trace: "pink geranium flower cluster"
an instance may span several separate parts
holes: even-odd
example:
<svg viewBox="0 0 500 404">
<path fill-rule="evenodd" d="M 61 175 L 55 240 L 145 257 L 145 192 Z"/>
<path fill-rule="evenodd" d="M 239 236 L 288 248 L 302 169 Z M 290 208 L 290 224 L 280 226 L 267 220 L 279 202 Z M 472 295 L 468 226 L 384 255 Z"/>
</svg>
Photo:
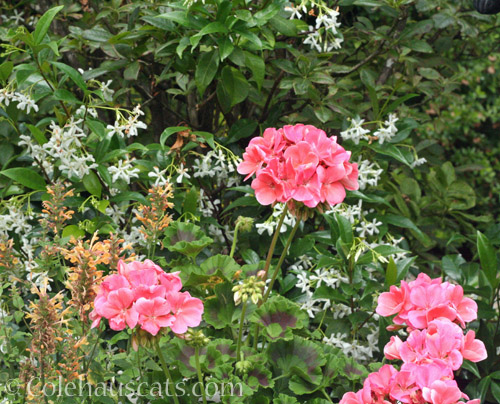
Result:
<svg viewBox="0 0 500 404">
<path fill-rule="evenodd" d="M 406 325 L 412 329 L 425 329 L 432 320 L 440 318 L 445 318 L 464 327 L 466 323 L 475 320 L 477 316 L 477 304 L 471 299 L 463 296 L 463 288 L 459 285 L 453 285 L 448 282 L 442 282 L 440 278 L 432 279 L 425 274 L 421 273 L 416 280 L 409 283 L 401 281 L 401 287 L 391 286 L 390 291 L 381 294 L 378 301 L 377 313 L 385 317 L 397 314 L 393 320 L 396 325 Z"/>
<path fill-rule="evenodd" d="M 132 329 L 139 325 L 144 330 L 153 335 L 157 334 L 162 327 L 169 327 L 174 333 L 181 334 L 186 332 L 189 327 L 195 327 L 200 324 L 204 307 L 200 299 L 192 297 L 188 292 L 181 292 L 182 283 L 178 272 L 168 273 L 150 260 L 132 262 L 128 264 L 120 260 L 118 264 L 118 273 L 107 276 L 100 285 L 99 290 L 94 302 L 94 309 L 90 315 L 93 322 L 91 327 L 97 327 L 103 317 L 109 320 L 110 327 L 114 330 L 122 330 L 127 326 Z"/>
<path fill-rule="evenodd" d="M 421 403 L 444 404 L 450 404 L 463 403 L 461 399 L 469 400 L 468 396 L 461 392 L 455 380 L 446 374 L 445 368 L 431 363 L 419 367 L 417 372 L 406 370 L 398 371 L 393 365 L 385 365 L 377 372 L 371 373 L 365 381 L 362 389 L 355 393 L 351 392 L 345 393 L 339 404 L 390 404 L 399 402 L 417 404 Z M 467 401 L 467 404 L 480 404 L 480 399 Z"/>
<path fill-rule="evenodd" d="M 408 338 L 404 341 L 394 335 L 384 349 L 385 358 L 402 360 L 403 363 L 399 371 L 391 365 L 385 365 L 377 372 L 371 373 L 365 381 L 362 389 L 356 393 L 350 392 L 344 395 L 339 404 L 406 403 L 456 404 L 469 399 L 459 388 L 454 378 L 453 371 L 459 369 L 465 359 L 475 362 L 483 360 L 487 357 L 485 346 L 480 340 L 475 339 L 475 331 L 469 331 L 465 336 L 461 326 L 477 318 L 477 305 L 473 300 L 463 297 L 463 290 L 461 286 L 451 284 L 440 279 L 433 279 L 422 273 L 415 281 L 407 283 L 402 281 L 401 288 L 391 285 L 390 292 L 382 293 L 379 298 L 376 312 L 384 317 L 396 314 L 394 321 L 399 327 L 406 325 L 409 333 Z M 468 404 L 479 404 L 479 400 L 471 400 Z"/>
<path fill-rule="evenodd" d="M 334 205 L 342 202 L 346 195 L 346 190 L 358 190 L 358 164 L 349 162 L 351 153 L 338 144 L 335 137 L 328 137 L 324 131 L 310 125 L 297 124 L 293 126 L 289 125 L 279 129 L 269 128 L 265 130 L 262 137 L 254 137 L 250 142 L 237 169 L 240 174 L 247 174 L 246 180 L 255 173 L 256 177 L 251 184 L 257 199 L 263 205 L 268 205 L 277 202 L 285 203 L 294 201 L 303 203 L 307 207 L 313 208 L 322 203 Z"/>
</svg>

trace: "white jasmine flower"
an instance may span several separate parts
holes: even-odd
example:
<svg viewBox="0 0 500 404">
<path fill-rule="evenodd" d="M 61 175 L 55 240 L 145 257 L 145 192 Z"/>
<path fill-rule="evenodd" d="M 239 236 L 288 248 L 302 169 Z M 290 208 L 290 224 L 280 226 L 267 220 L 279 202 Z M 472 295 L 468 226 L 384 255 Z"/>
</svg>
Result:
<svg viewBox="0 0 500 404">
<path fill-rule="evenodd" d="M 425 164 L 427 162 L 426 158 L 419 158 L 410 164 L 411 168 L 414 168 L 421 165 Z"/>
<path fill-rule="evenodd" d="M 274 232 L 274 227 L 272 223 L 270 222 L 265 222 L 263 223 L 257 223 L 255 226 L 259 235 L 261 235 L 265 232 L 267 231 L 269 236 L 272 236 Z"/>
<path fill-rule="evenodd" d="M 117 119 L 114 124 L 115 125 L 107 125 L 106 130 L 107 128 L 109 130 L 108 134 L 110 137 L 116 134 L 122 138 L 126 137 L 125 136 L 125 132 L 124 134 L 125 127 L 122 125 L 120 123 Z"/>
<path fill-rule="evenodd" d="M 165 176 L 167 169 L 161 170 L 161 172 L 157 166 L 156 166 L 152 168 L 154 171 L 148 173 L 148 177 L 149 177 L 155 180 L 154 181 L 153 185 L 158 186 L 163 186 L 167 184 L 168 182 L 167 178 Z"/>
<path fill-rule="evenodd" d="M 112 181 L 115 182 L 119 179 L 124 180 L 127 184 L 131 184 L 130 183 L 131 178 L 138 178 L 139 169 L 133 167 L 130 160 L 119 160 L 118 165 L 109 167 L 108 170 L 112 176 Z"/>
<path fill-rule="evenodd" d="M 121 207 L 116 204 L 111 206 L 106 207 L 105 212 L 106 215 L 110 217 L 115 224 L 120 225 L 125 224 L 126 222 L 124 215 L 124 211 Z"/>
<path fill-rule="evenodd" d="M 388 141 L 396 135 L 398 130 L 395 124 L 398 120 L 397 116 L 394 114 L 389 114 L 388 119 L 384 122 L 384 126 L 374 133 L 374 136 L 378 137 L 379 143 L 382 144 L 386 141 Z"/>
<path fill-rule="evenodd" d="M 100 82 L 100 88 L 102 92 L 103 98 L 106 101 L 112 101 L 113 99 L 114 90 L 113 90 L 108 87 L 112 84 L 113 80 L 109 80 L 105 83 Z"/>
<path fill-rule="evenodd" d="M 316 29 L 320 29 L 323 25 L 327 30 L 330 30 L 332 34 L 337 34 L 337 29 L 341 24 L 336 20 L 340 14 L 337 10 L 329 10 L 320 16 L 316 20 Z"/>
<path fill-rule="evenodd" d="M 61 156 L 61 163 L 58 168 L 69 178 L 74 177 L 81 179 L 86 175 L 90 173 L 90 170 L 97 168 L 98 166 L 95 162 L 93 155 L 79 156 L 76 155 L 69 159 L 65 156 Z M 90 163 L 90 165 L 87 164 Z"/>
<path fill-rule="evenodd" d="M 18 109 L 24 111 L 25 109 L 27 114 L 31 113 L 30 112 L 32 108 L 37 113 L 39 109 L 34 100 L 27 96 L 23 94 L 19 93 L 15 93 L 15 100 L 18 101 L 17 108 Z"/>
<path fill-rule="evenodd" d="M 358 169 L 359 173 L 358 180 L 360 190 L 364 190 L 367 185 L 373 186 L 377 186 L 379 180 L 383 171 L 375 162 L 371 162 L 367 160 L 363 160 L 359 159 L 358 162 Z"/>
<path fill-rule="evenodd" d="M 188 169 L 184 167 L 184 165 L 182 162 L 177 170 L 178 176 L 175 181 L 179 184 L 183 182 L 183 178 L 184 178 L 188 179 L 192 177 L 188 174 Z"/>
<path fill-rule="evenodd" d="M 284 7 L 284 11 L 290 12 L 291 14 L 289 18 L 290 19 L 298 19 L 300 20 L 302 16 L 301 11 L 305 14 L 307 15 L 307 9 L 304 5 L 300 6 L 300 5 L 295 6 L 291 4 Z"/>
<path fill-rule="evenodd" d="M 52 290 L 50 284 L 53 280 L 53 279 L 48 276 L 48 272 L 30 272 L 27 277 L 27 279 L 39 288 L 41 288 L 46 287 L 47 291 L 51 291 Z"/>
<path fill-rule="evenodd" d="M 360 222 L 360 226 L 356 227 L 356 231 L 359 233 L 360 237 L 364 237 L 367 235 L 365 234 L 371 235 L 378 234 L 379 232 L 378 226 L 382 226 L 382 222 L 377 221 L 377 219 L 373 219 L 373 222 L 363 221 Z"/>
<path fill-rule="evenodd" d="M 0 90 L 0 103 L 5 104 L 3 105 L 8 106 L 12 100 L 15 100 L 15 96 L 14 93 L 9 91 L 5 88 L 1 89 Z"/>
<path fill-rule="evenodd" d="M 19 12 L 16 8 L 13 9 L 14 15 L 10 16 L 8 20 L 15 21 L 13 22 L 17 25 L 22 25 L 22 24 L 24 20 L 24 16 L 23 18 L 24 13 L 23 11 Z"/>
<path fill-rule="evenodd" d="M 369 132 L 369 130 L 362 128 L 362 124 L 366 121 L 357 117 L 351 120 L 351 127 L 347 130 L 340 133 L 341 137 L 345 140 L 351 140 L 357 145 L 360 140 L 368 140 L 368 136 L 366 136 Z"/>
<path fill-rule="evenodd" d="M 311 49 L 315 49 L 319 52 L 322 52 L 322 48 L 321 44 L 322 40 L 321 36 L 319 32 L 314 30 L 313 26 L 309 26 L 310 34 L 309 32 L 303 43 L 309 45 Z"/>
<path fill-rule="evenodd" d="M 319 306 L 315 306 L 315 305 L 318 301 L 323 299 L 307 299 L 301 306 L 301 310 L 306 310 L 310 318 L 314 318 L 316 314 L 322 310 Z"/>
<path fill-rule="evenodd" d="M 307 277 L 307 272 L 303 271 L 302 271 L 297 274 L 297 278 L 298 280 L 295 286 L 298 288 L 300 288 L 303 293 L 311 290 L 311 280 Z"/>
</svg>

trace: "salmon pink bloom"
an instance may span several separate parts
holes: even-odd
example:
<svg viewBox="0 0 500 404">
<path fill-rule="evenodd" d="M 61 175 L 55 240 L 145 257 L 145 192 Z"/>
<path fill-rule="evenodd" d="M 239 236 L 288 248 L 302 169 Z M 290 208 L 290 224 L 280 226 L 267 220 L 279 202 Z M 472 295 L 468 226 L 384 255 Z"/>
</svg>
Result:
<svg viewBox="0 0 500 404">
<path fill-rule="evenodd" d="M 403 403 L 415 403 L 414 399 L 418 393 L 417 392 L 419 389 L 415 382 L 415 376 L 412 372 L 406 371 L 399 371 L 395 376 L 391 388 L 390 393 L 390 397 Z"/>
<path fill-rule="evenodd" d="M 284 136 L 289 143 L 295 144 L 303 140 L 304 138 L 304 131 L 305 125 L 301 124 L 296 124 L 298 125 L 288 125 L 284 126 L 282 130 L 284 135 Z"/>
<path fill-rule="evenodd" d="M 357 190 L 359 189 L 358 178 L 359 173 L 358 171 L 358 167 L 357 163 L 352 163 L 344 162 L 344 166 L 346 173 L 345 177 L 341 180 L 342 185 L 348 190 Z"/>
<path fill-rule="evenodd" d="M 365 404 L 365 402 L 362 397 L 362 391 L 360 391 L 356 393 L 352 392 L 345 393 L 342 398 L 339 404 Z"/>
<path fill-rule="evenodd" d="M 108 318 L 111 329 L 118 331 L 124 329 L 127 324 L 132 329 L 136 326 L 138 319 L 138 313 L 132 305 L 134 298 L 134 294 L 131 289 L 122 288 L 110 292 L 106 301 L 96 308 L 96 311 L 103 317 Z"/>
<path fill-rule="evenodd" d="M 193 297 L 187 292 L 171 294 L 167 298 L 171 306 L 174 316 L 174 321 L 171 327 L 172 331 L 178 334 L 182 334 L 186 332 L 189 327 L 195 327 L 200 324 L 202 316 L 204 310 L 202 302 L 198 299 Z"/>
<path fill-rule="evenodd" d="M 383 397 L 389 394 L 393 377 L 399 372 L 391 365 L 383 365 L 378 371 L 370 374 L 367 379 L 372 393 Z"/>
<path fill-rule="evenodd" d="M 122 330 L 127 326 L 133 329 L 137 325 L 153 335 L 157 334 L 161 328 L 169 327 L 177 334 L 185 333 L 188 327 L 193 327 L 199 325 L 203 311 L 203 304 L 200 299 L 194 298 L 187 292 L 181 292 L 182 282 L 179 276 L 179 272 L 167 273 L 160 267 L 149 260 L 143 262 L 135 261 L 128 264 L 120 260 L 118 264 L 118 273 L 109 275 L 102 281 L 94 302 L 94 309 L 89 316 L 92 321 L 92 328 L 99 326 L 103 317 L 109 320 L 110 327 L 114 330 Z"/>
<path fill-rule="evenodd" d="M 437 380 L 432 383 L 431 387 L 424 387 L 422 391 L 423 397 L 428 403 L 435 404 L 454 404 L 458 402 L 462 397 L 462 393 L 458 387 L 455 381 L 451 380 L 443 381 Z"/>
<path fill-rule="evenodd" d="M 296 177 L 296 185 L 292 192 L 293 199 L 297 201 L 304 202 L 305 205 L 309 207 L 316 207 L 320 200 L 320 188 L 321 186 L 319 178 L 315 171 L 311 172 L 306 170 L 300 170 Z"/>
<path fill-rule="evenodd" d="M 164 272 L 162 268 L 154 263 L 153 261 L 147 259 L 143 262 L 135 261 L 127 263 L 122 260 L 119 261 L 117 266 L 118 270 L 118 273 L 128 279 L 130 271 L 141 270 L 154 269 L 157 274 L 160 274 Z"/>
<path fill-rule="evenodd" d="M 384 350 L 384 354 L 387 359 L 401 359 L 401 357 L 400 353 L 403 343 L 403 341 L 397 336 L 391 336 L 390 341 L 385 345 Z"/>
<path fill-rule="evenodd" d="M 369 375 L 363 385 L 363 389 L 355 393 L 345 393 L 341 404 L 403 403 L 458 404 L 480 404 L 478 399 L 465 402 L 461 399 L 469 400 L 468 396 L 461 392 L 454 380 L 453 371 L 459 369 L 465 359 L 477 362 L 485 359 L 487 355 L 484 343 L 476 339 L 474 331 L 469 331 L 465 336 L 462 327 L 477 317 L 477 306 L 475 302 L 463 296 L 462 286 L 453 285 L 438 278 L 433 279 L 421 272 L 415 280 L 408 283 L 401 281 L 401 287 L 391 286 L 389 292 L 382 293 L 379 297 L 376 312 L 383 316 L 394 316 L 392 329 L 402 329 L 405 324 L 410 336 L 404 341 L 396 336 L 392 337 L 383 350 L 387 359 L 399 359 L 404 361 L 399 371 L 385 364 L 379 371 Z"/>
<path fill-rule="evenodd" d="M 464 358 L 473 362 L 481 361 L 487 358 L 487 354 L 485 346 L 483 342 L 475 338 L 475 332 L 471 330 L 466 335 L 464 339 L 464 344 L 462 349 L 462 353 Z"/>
<path fill-rule="evenodd" d="M 321 202 L 326 202 L 331 205 L 335 205 L 341 203 L 345 198 L 346 192 L 344 187 L 340 181 L 345 177 L 346 173 L 343 165 L 334 165 L 325 169 L 324 167 L 320 166 L 317 170 L 319 180 L 322 184 L 320 192 L 321 198 Z"/>
<path fill-rule="evenodd" d="M 426 274 L 420 273 L 416 280 L 407 284 L 402 280 L 401 289 L 391 286 L 391 290 L 380 295 L 376 312 L 383 316 L 389 316 L 397 314 L 393 321 L 400 325 L 405 324 L 412 329 L 425 329 L 430 322 L 436 319 L 447 319 L 464 327 L 466 323 L 472 321 L 477 318 L 477 304 L 471 299 L 463 296 L 463 288 L 458 285 L 453 285 L 448 282 L 442 282 L 440 278 L 432 279 Z"/>
<path fill-rule="evenodd" d="M 296 124 L 298 125 L 287 125 L 280 129 L 270 128 L 266 129 L 262 137 L 256 137 L 251 140 L 243 155 L 243 160 L 238 166 L 238 173 L 247 175 L 246 179 L 255 174 L 255 178 L 251 185 L 254 190 L 257 200 L 263 205 L 273 204 L 277 202 L 287 203 L 290 210 L 299 209 L 304 206 L 314 208 L 323 203 L 325 208 L 342 202 L 345 198 L 346 190 L 358 190 L 358 164 L 349 162 L 351 153 L 347 151 L 337 143 L 336 137 L 328 137 L 324 131 L 310 125 Z"/>
<path fill-rule="evenodd" d="M 415 375 L 417 387 L 418 385 L 420 389 L 430 386 L 434 381 L 439 380 L 449 380 L 453 379 L 453 371 L 442 362 L 432 362 L 418 365 L 413 363 L 406 363 L 402 365 L 401 371 L 406 371 L 410 372 Z"/>
<path fill-rule="evenodd" d="M 380 295 L 378 299 L 378 304 L 376 310 L 377 314 L 385 317 L 393 315 L 402 311 L 405 306 L 409 300 L 408 291 L 403 280 L 401 288 L 399 288 L 393 285 L 390 288 L 390 292 L 385 292 Z"/>
<path fill-rule="evenodd" d="M 317 153 L 313 149 L 309 143 L 301 141 L 295 145 L 289 147 L 285 150 L 284 155 L 285 160 L 289 161 L 294 169 L 299 172 L 303 172 L 310 175 L 315 172 L 317 167 L 319 163 L 319 158 Z"/>
<path fill-rule="evenodd" d="M 243 174 L 248 174 L 245 178 L 245 180 L 249 178 L 261 168 L 265 161 L 266 153 L 258 146 L 253 145 L 248 147 L 243 155 L 243 161 L 238 165 L 237 169 L 238 173 Z"/>
<path fill-rule="evenodd" d="M 152 299 L 147 299 L 142 297 L 137 300 L 135 305 L 137 313 L 139 314 L 139 323 L 143 329 L 155 336 L 162 327 L 168 327 L 172 325 L 175 319 L 171 313 L 171 307 L 169 301 L 161 297 L 156 297 Z"/>
<path fill-rule="evenodd" d="M 265 172 L 261 172 L 252 182 L 251 186 L 255 191 L 255 195 L 259 203 L 263 205 L 267 205 L 272 204 L 281 199 L 284 193 L 284 188 L 283 184 L 271 174 Z"/>
<path fill-rule="evenodd" d="M 168 273 L 164 272 L 159 276 L 161 285 L 165 286 L 167 291 L 171 293 L 174 292 L 179 292 L 182 288 L 182 282 L 179 276 L 179 270 L 178 272 Z"/>
</svg>

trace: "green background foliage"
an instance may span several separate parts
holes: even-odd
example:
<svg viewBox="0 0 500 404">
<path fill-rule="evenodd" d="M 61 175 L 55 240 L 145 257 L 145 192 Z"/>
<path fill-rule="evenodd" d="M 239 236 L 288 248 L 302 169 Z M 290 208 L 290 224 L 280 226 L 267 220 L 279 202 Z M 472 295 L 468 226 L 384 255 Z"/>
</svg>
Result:
<svg viewBox="0 0 500 404">
<path fill-rule="evenodd" d="M 284 1 L 207 0 L 203 2 L 100 1 L 2 1 L 0 80 L 2 87 L 28 93 L 40 108 L 35 112 L 20 111 L 14 103 L 0 106 L 0 190 L 4 204 L 16 199 L 21 209 L 41 212 L 45 186 L 60 177 L 70 182 L 76 193 L 65 202 L 77 213 L 61 234 L 61 245 L 74 236 L 105 235 L 132 226 L 132 209 L 145 201 L 153 167 L 165 169 L 176 186 L 173 211 L 175 222 L 163 233 L 154 258 L 172 271 L 180 269 L 183 282 L 193 295 L 205 298 L 205 328 L 211 342 L 201 352 L 203 371 L 217 381 L 230 377 L 245 384 L 245 396 L 227 402 L 324 403 L 327 392 L 337 402 L 345 392 L 359 387 L 368 370 L 374 370 L 383 355 L 375 352 L 372 363 L 357 364 L 338 349 L 320 342 L 332 333 L 342 333 L 353 341 L 366 341 L 370 323 L 379 330 L 379 348 L 389 339 L 384 319 L 373 321 L 377 293 L 421 271 L 457 282 L 478 299 L 479 319 L 472 325 L 488 349 L 488 359 L 478 364 L 466 363 L 456 378 L 464 392 L 487 403 L 500 402 L 500 315 L 499 311 L 500 187 L 499 111 L 500 30 L 498 17 L 477 14 L 469 0 L 342 0 L 326 2 L 331 9 L 339 8 L 341 48 L 321 52 L 304 43 L 318 15 L 303 15 L 301 19 L 290 19 Z M 272 237 L 254 231 L 240 234 L 235 260 L 226 256 L 231 248 L 229 233 L 239 215 L 252 217 L 257 224 L 267 221 L 272 209 L 258 205 L 248 183 L 216 179 L 217 175 L 195 175 L 207 153 L 223 153 L 227 161 L 242 154 L 251 137 L 260 135 L 265 128 L 297 123 L 312 124 L 333 135 L 357 158 L 376 162 L 383 171 L 377 185 L 348 194 L 347 204 L 356 205 L 361 198 L 367 219 L 381 222 L 379 234 L 365 239 L 379 246 L 366 250 L 352 223 L 340 214 L 319 214 L 301 225 L 274 290 L 280 294 L 258 309 L 249 307 L 249 327 L 265 325 L 266 352 L 245 346 L 242 353 L 256 366 L 244 375 L 230 372 L 237 360 L 231 352 L 242 308 L 233 304 L 232 282 L 240 276 L 252 276 L 261 268 Z M 80 107 L 97 109 L 97 115 L 83 114 L 85 153 L 92 155 L 96 164 L 83 178 L 69 177 L 57 166 L 51 175 L 18 144 L 24 134 L 41 146 L 48 142 L 51 120 L 63 127 Z M 138 357 L 126 348 L 127 332 L 92 337 L 101 343 L 90 368 L 96 380 L 108 380 L 121 369 L 120 380 L 131 380 L 141 368 L 152 381 L 161 379 L 161 369 L 149 356 Z M 352 308 L 349 315 L 340 319 L 325 310 L 308 319 L 300 305 L 304 298 L 290 265 L 306 254 L 318 267 L 337 268 L 344 278 L 337 287 L 318 286 L 313 297 Z M 14 378 L 30 332 L 23 322 L 24 302 L 34 298 L 28 288 L 12 294 L 12 274 L 1 273 L 2 300 L 7 314 L 1 325 L 11 349 L 1 360 L 7 370 L 0 374 L 3 379 Z M 398 116 L 397 135 L 381 145 L 375 138 L 356 144 L 340 136 L 357 116 L 365 120 L 365 127 L 374 133 L 392 112 Z M 132 111 L 139 104 L 147 126 L 136 138 L 111 136 L 107 125 L 114 125 L 118 111 Z M 167 339 L 169 360 L 176 363 L 175 379 L 195 375 L 191 348 L 182 340 Z M 138 172 L 130 184 L 113 178 L 110 167 L 125 158 L 133 160 Z M 59 262 L 42 263 L 54 281 L 56 290 L 63 288 L 64 272 Z M 127 223 L 115 223 L 107 207 L 126 207 Z M 267 318 L 277 312 L 293 318 L 291 328 Z M 210 216 L 203 213 L 200 203 L 205 196 L 213 206 Z M 390 235 L 404 240 L 397 247 L 381 239 Z M 117 344 L 123 351 L 111 357 L 105 348 Z M 189 168 L 191 176 L 178 179 L 180 166 Z M 9 237 L 20 246 L 22 235 L 10 230 Z M 279 239 L 277 252 L 281 254 L 289 229 Z M 151 255 L 151 246 L 138 246 L 136 253 Z M 393 259 L 401 251 L 409 254 L 402 260 Z M 415 165 L 417 158 L 426 158 L 427 164 Z M 104 82 L 114 91 L 107 95 Z M 218 349 L 226 343 L 227 353 Z"/>
</svg>

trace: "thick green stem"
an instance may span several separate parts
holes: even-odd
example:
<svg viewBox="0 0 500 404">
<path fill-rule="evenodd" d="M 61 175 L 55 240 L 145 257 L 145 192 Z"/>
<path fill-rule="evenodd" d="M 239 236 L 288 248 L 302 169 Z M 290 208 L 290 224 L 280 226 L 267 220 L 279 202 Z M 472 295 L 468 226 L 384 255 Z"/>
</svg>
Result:
<svg viewBox="0 0 500 404">
<path fill-rule="evenodd" d="M 235 228 L 232 245 L 230 253 L 230 257 L 233 258 L 234 255 L 237 242 L 238 232 L 240 224 L 239 222 L 235 227 Z"/>
<path fill-rule="evenodd" d="M 152 244 L 149 246 L 148 253 L 148 257 L 150 260 L 154 260 L 154 257 L 156 249 L 156 245 L 157 241 L 156 233 L 155 231 L 155 235 L 154 235 Z"/>
<path fill-rule="evenodd" d="M 162 352 L 159 343 L 159 338 L 157 337 L 154 341 L 157 354 L 164 372 L 167 379 L 167 394 L 169 394 L 170 386 L 170 382 L 174 383 L 173 382 L 173 380 L 170 374 L 168 367 L 166 363 Z M 175 389 L 175 385 L 172 385 L 173 392 L 172 396 L 175 404 L 179 404 Z"/>
<path fill-rule="evenodd" d="M 297 219 L 296 223 L 291 232 L 289 236 L 283 251 L 277 264 L 270 282 L 264 295 L 262 302 L 263 304 L 268 299 L 274 283 L 280 270 L 282 264 L 287 254 L 290 245 L 300 224 L 300 220 Z"/>
<path fill-rule="evenodd" d="M 333 404 L 333 402 L 329 395 L 328 395 L 324 389 L 324 388 L 320 390 L 328 401 Z"/>
<path fill-rule="evenodd" d="M 267 278 L 268 273 L 271 261 L 274 251 L 280 232 L 283 222 L 288 212 L 288 209 L 286 204 L 283 211 L 283 212 L 280 217 L 277 227 L 273 236 L 266 260 L 264 271 L 263 281 L 265 282 Z"/>
<path fill-rule="evenodd" d="M 237 361 L 241 360 L 240 359 L 241 342 L 242 338 L 243 328 L 245 316 L 247 305 L 247 301 L 243 302 L 243 303 L 240 320 L 240 325 L 237 343 L 236 360 Z"/>
<path fill-rule="evenodd" d="M 266 281 L 272 258 L 278 238 L 281 231 L 281 227 L 288 212 L 288 208 L 286 204 L 280 218 L 277 227 L 273 236 L 266 260 L 264 271 L 264 275 L 261 280 Z M 256 323 L 253 345 L 254 349 L 258 348 L 257 347 L 260 330 L 260 325 Z M 258 304 L 260 308 L 260 305 L 264 302 L 261 300 Z"/>
<path fill-rule="evenodd" d="M 201 387 L 203 404 L 207 404 L 205 387 L 201 370 L 199 358 L 199 348 L 197 345 L 195 348 L 195 359 L 198 377 L 199 382 Z"/>
</svg>

